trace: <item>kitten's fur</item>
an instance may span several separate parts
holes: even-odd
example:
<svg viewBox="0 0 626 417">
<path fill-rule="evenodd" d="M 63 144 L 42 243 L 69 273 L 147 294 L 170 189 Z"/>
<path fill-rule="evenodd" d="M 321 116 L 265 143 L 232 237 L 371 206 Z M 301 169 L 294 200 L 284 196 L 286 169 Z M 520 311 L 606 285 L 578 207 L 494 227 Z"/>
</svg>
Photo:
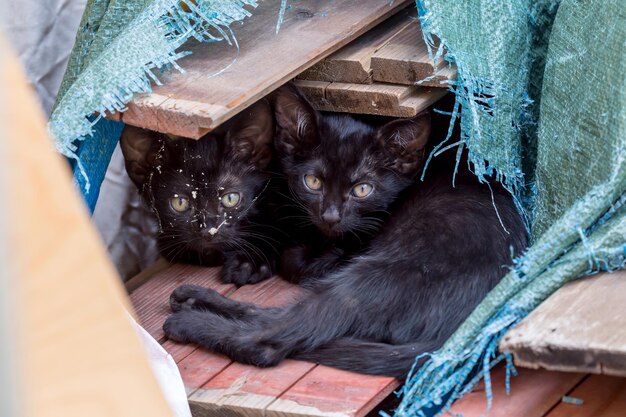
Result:
<svg viewBox="0 0 626 417">
<path fill-rule="evenodd" d="M 272 110 L 268 102 L 264 100 L 247 109 L 228 123 L 198 140 L 186 139 L 171 139 L 159 133 L 126 125 L 121 138 L 121 146 L 125 159 L 128 174 L 159 221 L 158 245 L 161 253 L 170 261 L 210 265 L 224 264 L 223 281 L 240 284 L 257 282 L 272 275 L 276 256 L 272 243 L 273 235 L 264 209 L 270 175 L 268 171 L 272 157 L 272 141 L 275 131 Z M 221 197 L 232 192 L 239 193 L 240 199 L 236 207 L 226 208 L 221 202 Z M 175 211 L 171 201 L 176 195 L 188 201 L 188 209 L 183 212 Z"/>
<path fill-rule="evenodd" d="M 456 188 L 452 186 L 451 166 L 431 167 L 425 182 L 413 182 L 422 165 L 423 148 L 429 135 L 430 117 L 424 113 L 411 120 L 398 120 L 375 129 L 344 116 L 325 117 L 314 111 L 296 89 L 287 86 L 278 92 L 276 98 L 276 116 L 279 132 L 276 143 L 294 191 L 307 207 L 313 221 L 323 230 L 329 229 L 317 218 L 333 201 L 341 215 L 338 232 L 356 229 L 372 211 L 388 210 L 389 218 L 364 252 L 341 267 L 314 280 L 306 294 L 296 303 L 286 307 L 266 309 L 228 299 L 214 291 L 193 286 L 182 286 L 173 292 L 170 304 L 175 313 L 163 324 L 166 335 L 174 340 L 198 343 L 206 348 L 226 354 L 237 361 L 262 366 L 273 366 L 288 356 L 358 372 L 405 377 L 418 354 L 439 348 L 506 272 L 512 256 L 519 254 L 526 244 L 525 229 L 510 197 L 494 185 L 493 195 L 487 185 L 480 185 L 471 174 L 457 176 Z M 323 173 L 324 187 L 314 194 L 297 186 L 304 174 Z M 375 187 L 369 196 L 356 202 L 348 193 L 351 186 L 360 181 L 367 181 Z"/>
</svg>

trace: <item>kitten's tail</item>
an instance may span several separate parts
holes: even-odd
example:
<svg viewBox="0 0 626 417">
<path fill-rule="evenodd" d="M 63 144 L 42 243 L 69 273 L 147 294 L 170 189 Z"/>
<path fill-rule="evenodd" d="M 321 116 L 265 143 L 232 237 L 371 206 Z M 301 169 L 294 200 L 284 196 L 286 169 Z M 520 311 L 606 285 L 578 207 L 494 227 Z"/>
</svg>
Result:
<svg viewBox="0 0 626 417">
<path fill-rule="evenodd" d="M 311 351 L 292 354 L 292 358 L 308 361 L 349 371 L 366 374 L 392 376 L 401 379 L 406 378 L 418 355 L 428 352 L 432 352 L 440 347 L 441 343 L 427 342 L 399 345 L 395 345 L 373 342 L 350 338 L 338 338 Z M 421 358 L 416 366 L 421 366 L 428 358 Z"/>
</svg>

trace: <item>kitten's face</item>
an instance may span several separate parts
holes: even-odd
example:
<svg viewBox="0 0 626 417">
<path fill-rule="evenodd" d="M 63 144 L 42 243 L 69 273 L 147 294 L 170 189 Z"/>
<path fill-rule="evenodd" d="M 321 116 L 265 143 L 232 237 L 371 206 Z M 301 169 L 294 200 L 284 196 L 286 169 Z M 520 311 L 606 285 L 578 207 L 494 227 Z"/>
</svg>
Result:
<svg viewBox="0 0 626 417">
<path fill-rule="evenodd" d="M 242 244 L 242 239 L 246 234 L 246 219 L 256 214 L 258 210 L 256 202 L 267 184 L 269 176 L 264 170 L 270 161 L 271 141 L 274 132 L 271 112 L 267 106 L 260 109 L 251 109 L 226 127 L 199 140 L 183 139 L 169 139 L 157 133 L 126 126 L 121 141 L 129 174 L 142 193 L 147 204 L 153 208 L 160 225 L 159 246 L 163 255 L 172 261 L 193 254 L 197 262 L 210 263 L 212 257 L 219 258 L 222 251 Z"/>
<path fill-rule="evenodd" d="M 322 232 L 331 237 L 339 236 L 349 232 L 375 232 L 379 223 L 375 216 L 385 211 L 403 189 L 411 183 L 422 164 L 423 152 L 430 130 L 430 119 L 427 113 L 410 120 L 399 120 L 375 129 L 344 115 L 324 116 L 314 111 L 294 87 L 284 87 L 275 94 L 276 119 L 278 127 L 276 147 L 293 193 L 306 208 L 312 221 Z"/>
</svg>

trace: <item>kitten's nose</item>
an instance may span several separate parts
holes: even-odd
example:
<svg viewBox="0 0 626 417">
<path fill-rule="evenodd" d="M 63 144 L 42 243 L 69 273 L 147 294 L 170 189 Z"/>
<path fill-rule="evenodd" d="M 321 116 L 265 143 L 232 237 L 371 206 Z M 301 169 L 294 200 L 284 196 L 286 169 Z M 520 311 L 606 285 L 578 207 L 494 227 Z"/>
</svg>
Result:
<svg viewBox="0 0 626 417">
<path fill-rule="evenodd" d="M 341 218 L 338 210 L 336 206 L 335 205 L 331 205 L 323 212 L 322 216 L 321 216 L 324 221 L 330 225 L 334 225 L 339 222 Z"/>
</svg>

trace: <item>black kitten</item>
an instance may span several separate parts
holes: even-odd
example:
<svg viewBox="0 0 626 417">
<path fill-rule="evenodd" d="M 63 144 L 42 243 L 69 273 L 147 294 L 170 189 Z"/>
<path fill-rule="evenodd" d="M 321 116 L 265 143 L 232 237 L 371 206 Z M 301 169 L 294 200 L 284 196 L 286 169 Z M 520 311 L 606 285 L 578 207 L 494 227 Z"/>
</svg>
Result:
<svg viewBox="0 0 626 417">
<path fill-rule="evenodd" d="M 261 101 L 243 112 L 228 123 L 198 140 L 184 139 L 171 139 L 159 133 L 126 125 L 121 138 L 121 146 L 125 159 L 127 172 L 156 216 L 159 223 L 158 245 L 161 252 L 169 261 L 209 265 L 224 264 L 223 281 L 240 284 L 257 282 L 272 275 L 276 256 L 272 243 L 272 231 L 269 227 L 264 208 L 270 176 L 268 172 L 272 157 L 272 140 L 275 133 L 272 110 L 267 101 Z"/>
<path fill-rule="evenodd" d="M 309 291 L 295 304 L 281 308 L 265 309 L 227 299 L 214 291 L 192 286 L 180 286 L 171 296 L 171 306 L 175 313 L 163 324 L 166 335 L 174 340 L 198 343 L 206 348 L 226 354 L 235 360 L 260 366 L 273 366 L 287 357 L 298 358 L 357 372 L 405 377 L 419 354 L 439 348 L 506 272 L 511 259 L 526 246 L 526 232 L 510 196 L 493 184 L 493 193 L 468 173 L 457 176 L 456 187 L 452 186 L 452 166 L 431 166 L 425 182 L 412 181 L 422 166 L 423 149 L 429 135 L 430 115 L 422 114 L 411 120 L 397 120 L 375 129 L 357 123 L 349 116 L 325 117 L 315 112 L 296 90 L 287 87 L 279 92 L 277 98 L 277 121 L 280 131 L 276 144 L 284 158 L 293 155 L 293 171 L 288 172 L 291 186 L 307 207 L 313 222 L 328 233 L 343 233 L 361 229 L 372 212 L 389 211 L 388 218 L 366 249 L 343 266 L 313 281 Z"/>
<path fill-rule="evenodd" d="M 428 112 L 413 120 L 396 120 L 376 130 L 369 125 L 343 115 L 331 114 L 324 116 L 316 112 L 294 87 L 283 87 L 275 96 L 275 111 L 278 128 L 275 144 L 282 172 L 286 175 L 292 197 L 301 211 L 300 218 L 304 217 L 312 227 L 297 229 L 298 245 L 287 250 L 282 257 L 280 273 L 284 277 L 302 284 L 308 279 L 323 276 L 340 266 L 364 249 L 388 217 L 387 207 L 413 180 L 422 163 L 430 126 Z"/>
</svg>

